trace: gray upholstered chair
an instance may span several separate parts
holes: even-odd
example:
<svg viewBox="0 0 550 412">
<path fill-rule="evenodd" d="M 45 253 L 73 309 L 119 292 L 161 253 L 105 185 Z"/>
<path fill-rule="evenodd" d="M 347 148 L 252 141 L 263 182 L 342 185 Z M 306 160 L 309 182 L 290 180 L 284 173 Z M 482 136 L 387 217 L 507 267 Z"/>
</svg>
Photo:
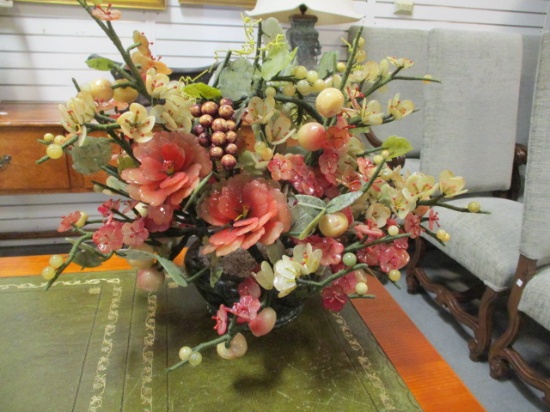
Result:
<svg viewBox="0 0 550 412">
<path fill-rule="evenodd" d="M 516 125 L 522 58 L 522 40 L 520 34 L 504 33 L 485 33 L 435 29 L 430 32 L 428 70 L 432 76 L 442 79 L 443 84 L 425 89 L 424 135 L 420 163 L 420 171 L 437 176 L 443 169 L 449 169 L 459 176 L 465 177 L 469 193 L 467 197 L 448 201 L 449 205 L 464 208 L 472 201 L 478 201 L 489 214 L 458 213 L 445 208 L 437 208 L 440 225 L 451 235 L 451 240 L 443 246 L 428 235 L 417 241 L 417 248 L 407 271 L 407 283 L 410 294 L 419 291 L 420 287 L 435 294 L 435 301 L 447 309 L 459 322 L 473 330 L 473 337 L 468 344 L 471 359 L 475 360 L 487 353 L 491 340 L 492 322 L 495 300 L 509 290 L 517 262 L 523 205 L 512 200 L 490 197 L 494 190 L 509 190 L 516 139 Z M 419 264 L 425 239 L 474 274 L 476 282 L 465 290 L 453 290 L 429 277 Z M 472 313 L 462 304 L 479 300 L 479 308 Z"/>
<path fill-rule="evenodd" d="M 491 347 L 489 355 L 492 377 L 502 377 L 511 365 L 519 377 L 529 384 L 544 392 L 544 400 L 550 407 L 550 376 L 543 376 L 536 372 L 532 364 L 527 363 L 513 347 L 525 316 L 534 320 L 541 326 L 550 331 L 550 255 L 550 97 L 550 32 L 545 32 L 543 36 L 533 107 L 524 199 L 523 224 L 519 252 L 521 253 L 508 305 L 509 323 L 507 330 Z"/>
<path fill-rule="evenodd" d="M 372 27 L 363 27 L 362 36 L 365 40 L 365 48 L 368 60 L 379 62 L 389 56 L 400 58 L 405 57 L 410 59 L 415 63 L 412 67 L 402 71 L 399 75 L 413 77 L 422 77 L 429 73 L 427 69 L 428 31 L 415 29 L 403 29 Z M 389 84 L 384 92 L 377 91 L 371 97 L 381 103 L 384 108 L 388 100 L 399 92 L 401 99 L 413 100 L 416 112 L 399 121 L 370 128 L 378 140 L 382 141 L 391 135 L 396 135 L 406 137 L 414 148 L 408 153 L 405 163 L 406 170 L 417 171 L 419 167 L 419 160 L 424 128 L 423 116 L 424 108 L 424 88 L 438 85 L 432 85 L 417 81 L 394 81 Z M 355 37 L 357 28 L 351 28 L 349 35 L 350 40 Z M 371 145 L 378 146 L 379 142 L 370 140 Z M 373 134 L 366 137 L 372 139 Z"/>
</svg>

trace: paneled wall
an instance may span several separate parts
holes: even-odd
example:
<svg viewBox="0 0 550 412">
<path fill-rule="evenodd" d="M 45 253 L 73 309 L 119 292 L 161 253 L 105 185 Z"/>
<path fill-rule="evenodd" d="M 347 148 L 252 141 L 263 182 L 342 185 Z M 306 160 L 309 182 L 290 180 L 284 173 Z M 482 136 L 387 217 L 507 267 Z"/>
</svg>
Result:
<svg viewBox="0 0 550 412">
<path fill-rule="evenodd" d="M 89 54 L 96 53 L 112 58 L 117 58 L 116 51 L 93 21 L 77 6 L 19 2 L 15 1 L 13 8 L 0 8 L 0 101 L 37 101 L 64 102 L 75 93 L 70 79 L 74 78 L 79 82 L 86 82 L 98 77 L 98 73 L 85 67 L 84 61 Z M 123 9 L 123 20 L 114 23 L 125 45 L 131 44 L 132 30 L 144 31 L 153 45 L 152 52 L 172 67 L 196 67 L 210 64 L 216 52 L 239 47 L 244 40 L 241 15 L 244 9 L 228 7 L 198 6 L 182 6 L 175 0 L 167 0 L 167 9 L 160 11 L 148 11 Z M 365 16 L 360 24 L 387 27 L 404 27 L 426 29 L 441 27 L 471 30 L 513 31 L 528 34 L 539 34 L 546 23 L 549 0 L 419 0 L 415 2 L 413 16 L 394 15 L 393 0 L 355 0 L 356 9 Z M 54 229 L 59 221 L 59 217 L 77 209 L 83 209 L 93 212 L 100 196 L 96 194 L 54 196 L 44 195 L 0 196 L 0 232 Z M 339 50 L 343 59 L 345 51 L 340 40 L 347 37 L 347 25 L 318 27 L 323 50 Z M 22 243 L 17 241 L 0 241 L 0 246 L 15 245 Z"/>
<path fill-rule="evenodd" d="M 19 2 L 15 1 L 13 8 L 0 8 L 0 101 L 64 101 L 75 93 L 70 80 L 72 76 L 82 83 L 97 77 L 97 73 L 84 66 L 85 58 L 92 52 L 115 58 L 117 52 L 102 32 L 80 7 L 76 6 Z M 172 67 L 202 66 L 212 63 L 215 52 L 239 47 L 244 39 L 241 15 L 244 10 L 239 8 L 203 6 L 182 6 L 175 0 L 167 0 L 167 10 L 157 11 L 123 10 L 123 20 L 115 23 L 125 44 L 130 44 L 132 31 L 136 29 L 144 31 L 154 44 L 153 51 Z M 362 23 L 368 25 L 428 29 L 434 27 L 451 27 L 459 29 L 516 31 L 524 33 L 539 33 L 544 24 L 549 0 L 420 0 L 415 3 L 413 16 L 394 15 L 393 0 L 355 1 L 356 9 L 365 16 Z M 348 26 L 320 26 L 321 42 L 326 50 L 342 49 L 340 39 Z"/>
</svg>

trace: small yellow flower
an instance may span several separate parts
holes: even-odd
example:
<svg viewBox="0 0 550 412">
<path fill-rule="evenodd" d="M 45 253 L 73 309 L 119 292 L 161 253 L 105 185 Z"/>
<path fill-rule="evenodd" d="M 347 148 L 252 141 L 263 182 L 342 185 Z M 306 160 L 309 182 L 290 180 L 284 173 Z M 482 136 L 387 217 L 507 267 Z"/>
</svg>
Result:
<svg viewBox="0 0 550 412">
<path fill-rule="evenodd" d="M 424 199 L 428 198 L 435 192 L 438 187 L 433 176 L 429 175 L 419 172 L 415 172 L 406 179 L 405 186 L 403 190 L 404 195 L 416 200 L 417 199 Z"/>
<path fill-rule="evenodd" d="M 259 285 L 263 288 L 267 290 L 273 289 L 274 283 L 274 274 L 273 270 L 271 266 L 267 261 L 263 261 L 260 266 L 261 270 L 256 273 L 252 273 L 252 275 Z"/>
<path fill-rule="evenodd" d="M 61 124 L 70 133 L 80 134 L 84 123 L 91 121 L 94 117 L 95 113 L 95 102 L 90 92 L 82 91 L 77 94 L 77 96 L 69 99 L 66 106 L 59 105 L 59 109 L 62 117 Z"/>
<path fill-rule="evenodd" d="M 320 249 L 313 251 L 311 244 L 307 243 L 308 244 L 299 244 L 293 248 L 293 260 L 301 264 L 304 275 L 315 273 L 320 265 L 320 261 L 322 257 L 322 250 Z"/>
<path fill-rule="evenodd" d="M 246 121 L 251 124 L 258 123 L 263 124 L 267 124 L 268 122 L 275 113 L 275 99 L 271 96 L 266 97 L 264 101 L 259 97 L 255 96 L 250 99 L 248 107 L 248 112 L 246 115 Z"/>
<path fill-rule="evenodd" d="M 362 121 L 367 125 L 371 126 L 374 125 L 379 125 L 383 123 L 384 114 L 382 110 L 381 105 L 378 101 L 372 100 L 367 103 L 365 98 L 363 102 L 363 106 L 360 113 Z"/>
<path fill-rule="evenodd" d="M 152 130 L 155 124 L 155 116 L 148 116 L 148 113 L 145 107 L 138 103 L 132 103 L 128 111 L 123 114 L 117 119 L 117 123 L 119 124 L 125 135 L 133 139 L 139 143 L 143 143 L 152 139 L 153 135 Z"/>
<path fill-rule="evenodd" d="M 366 214 L 367 219 L 375 222 L 378 228 L 381 228 L 385 226 L 387 222 L 387 220 L 391 215 L 391 211 L 387 207 L 380 203 L 372 203 L 368 208 Z"/>
<path fill-rule="evenodd" d="M 465 181 L 463 177 L 456 176 L 449 170 L 445 170 L 440 173 L 439 180 L 439 190 L 444 196 L 448 198 L 456 196 L 468 192 L 464 189 Z"/>
<path fill-rule="evenodd" d="M 285 255 L 282 260 L 277 261 L 274 266 L 274 280 L 273 285 L 279 292 L 278 297 L 284 297 L 293 291 L 297 286 L 296 279 L 302 275 L 302 265 L 294 260 Z"/>
<path fill-rule="evenodd" d="M 393 116 L 395 120 L 399 120 L 413 112 L 415 107 L 413 102 L 409 100 L 400 101 L 400 95 L 396 94 L 393 99 L 390 99 L 388 103 L 388 112 Z"/>
<path fill-rule="evenodd" d="M 401 58 L 389 57 L 388 55 L 387 59 L 389 62 L 398 68 L 402 68 L 406 69 L 411 67 L 414 63 L 413 61 L 407 58 Z"/>
</svg>

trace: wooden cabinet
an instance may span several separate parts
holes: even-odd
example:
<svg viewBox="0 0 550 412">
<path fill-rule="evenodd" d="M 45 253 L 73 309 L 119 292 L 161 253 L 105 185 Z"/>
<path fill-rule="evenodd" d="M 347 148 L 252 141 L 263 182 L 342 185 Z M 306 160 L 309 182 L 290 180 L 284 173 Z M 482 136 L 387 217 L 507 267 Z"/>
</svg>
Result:
<svg viewBox="0 0 550 412">
<path fill-rule="evenodd" d="M 70 156 L 65 154 L 60 160 L 49 160 L 39 165 L 35 161 L 45 155 L 46 146 L 37 142 L 45 133 L 64 134 L 64 129 L 58 124 L 60 117 L 57 103 L 0 103 L 0 194 L 75 192 L 89 191 L 92 187 L 92 180 L 104 181 L 105 177 L 103 173 L 84 177 L 72 169 Z"/>
</svg>

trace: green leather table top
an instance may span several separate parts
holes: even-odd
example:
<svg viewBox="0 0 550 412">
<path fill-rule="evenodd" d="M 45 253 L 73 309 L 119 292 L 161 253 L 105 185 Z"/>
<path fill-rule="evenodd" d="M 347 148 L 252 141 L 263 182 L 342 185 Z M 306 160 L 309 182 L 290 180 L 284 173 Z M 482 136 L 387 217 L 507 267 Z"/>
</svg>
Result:
<svg viewBox="0 0 550 412">
<path fill-rule="evenodd" d="M 185 345 L 191 346 L 216 337 L 212 321 L 201 298 L 193 287 L 182 288 L 169 281 L 159 293 L 146 294 L 135 290 L 135 279 L 132 272 L 67 274 L 47 293 L 42 289 L 45 284 L 41 277 L 0 278 L 0 316 L 2 329 L 0 340 L 0 411 L 56 411 L 260 411 L 413 411 L 421 409 L 354 309 L 349 304 L 341 313 L 333 314 L 322 309 L 319 300 L 310 300 L 298 320 L 261 338 L 248 337 L 249 350 L 245 357 L 232 362 L 219 358 L 214 349 L 203 352 L 203 363 L 197 367 L 185 366 L 167 374 L 166 368 L 178 362 L 178 348 Z"/>
</svg>

